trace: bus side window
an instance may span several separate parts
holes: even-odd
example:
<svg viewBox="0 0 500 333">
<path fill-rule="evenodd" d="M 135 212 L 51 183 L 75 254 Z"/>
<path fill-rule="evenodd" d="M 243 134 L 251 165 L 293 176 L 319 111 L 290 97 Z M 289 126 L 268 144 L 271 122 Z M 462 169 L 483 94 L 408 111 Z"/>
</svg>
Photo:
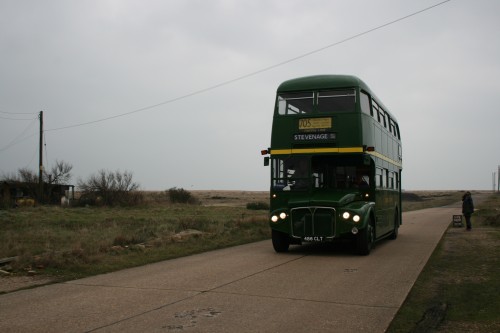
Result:
<svg viewBox="0 0 500 333">
<path fill-rule="evenodd" d="M 361 91 L 360 96 L 361 111 L 366 114 L 373 116 L 373 111 L 370 106 L 370 98 L 365 92 Z"/>
<path fill-rule="evenodd" d="M 382 170 L 381 168 L 376 168 L 376 173 L 375 177 L 376 179 L 376 184 L 375 184 L 377 188 L 381 188 L 383 183 Z"/>
<path fill-rule="evenodd" d="M 313 180 L 313 184 L 314 188 L 324 188 L 324 174 L 319 172 L 314 172 L 312 175 Z"/>
<path fill-rule="evenodd" d="M 400 136 L 399 127 L 397 123 L 395 123 L 395 125 L 396 137 L 400 140 L 401 140 Z"/>
<path fill-rule="evenodd" d="M 389 118 L 389 132 L 396 137 L 397 137 L 397 135 L 394 121 L 391 119 L 393 118 Z"/>
<path fill-rule="evenodd" d="M 386 117 L 386 115 L 383 109 L 381 108 L 379 108 L 379 121 L 383 126 L 387 128 Z"/>
<path fill-rule="evenodd" d="M 372 113 L 373 117 L 377 119 L 378 122 L 380 122 L 380 117 L 378 104 L 372 99 Z"/>
<path fill-rule="evenodd" d="M 274 190 L 281 190 L 285 187 L 286 183 L 285 182 L 284 167 L 284 163 L 283 159 L 272 159 L 272 163 L 273 167 L 272 168 L 273 172 L 272 177 L 272 185 Z"/>
</svg>

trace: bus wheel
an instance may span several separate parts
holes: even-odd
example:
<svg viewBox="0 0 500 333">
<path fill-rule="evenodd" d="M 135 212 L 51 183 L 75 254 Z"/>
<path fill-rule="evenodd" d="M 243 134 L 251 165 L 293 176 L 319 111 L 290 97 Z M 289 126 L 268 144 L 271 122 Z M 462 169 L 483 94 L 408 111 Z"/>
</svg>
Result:
<svg viewBox="0 0 500 333">
<path fill-rule="evenodd" d="M 399 224 L 399 215 L 397 210 L 395 213 L 394 219 L 394 223 L 393 230 L 389 237 L 389 239 L 393 240 L 397 238 L 398 236 Z"/>
<path fill-rule="evenodd" d="M 358 254 L 361 255 L 368 255 L 373 247 L 374 246 L 375 238 L 375 229 L 372 222 L 370 222 L 367 226 L 367 227 L 359 231 L 359 232 L 356 238 L 356 249 Z"/>
<path fill-rule="evenodd" d="M 287 234 L 278 231 L 272 230 L 272 242 L 274 250 L 279 253 L 280 252 L 287 252 L 289 248 L 290 242 Z"/>
</svg>

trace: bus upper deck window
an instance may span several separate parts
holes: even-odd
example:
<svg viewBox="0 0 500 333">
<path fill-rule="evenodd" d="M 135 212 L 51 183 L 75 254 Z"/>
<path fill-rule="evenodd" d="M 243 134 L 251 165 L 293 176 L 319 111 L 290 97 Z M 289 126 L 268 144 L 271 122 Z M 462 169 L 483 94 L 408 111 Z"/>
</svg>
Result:
<svg viewBox="0 0 500 333">
<path fill-rule="evenodd" d="M 347 89 L 349 90 L 344 90 L 322 91 L 318 93 L 317 110 L 318 112 L 323 113 L 352 112 L 356 111 L 355 110 L 356 99 L 355 96 L 355 89 Z"/>
<path fill-rule="evenodd" d="M 387 128 L 386 115 L 385 111 L 383 109 L 379 107 L 379 121 L 383 126 Z"/>
<path fill-rule="evenodd" d="M 311 113 L 313 109 L 313 102 L 314 100 L 312 92 L 304 92 L 302 93 L 283 93 L 278 95 L 277 102 L 278 114 L 283 115 L 287 115 L 304 114 Z"/>
</svg>

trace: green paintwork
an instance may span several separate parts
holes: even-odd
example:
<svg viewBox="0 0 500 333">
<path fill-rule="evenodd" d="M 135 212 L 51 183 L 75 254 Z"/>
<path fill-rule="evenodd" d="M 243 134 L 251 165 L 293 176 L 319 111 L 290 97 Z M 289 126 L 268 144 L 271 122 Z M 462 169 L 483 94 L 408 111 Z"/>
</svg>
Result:
<svg viewBox="0 0 500 333">
<path fill-rule="evenodd" d="M 397 122 L 395 118 L 380 101 L 363 81 L 354 76 L 340 75 L 320 75 L 287 80 L 278 87 L 274 113 L 270 151 L 271 157 L 271 191 L 270 216 L 283 212 L 287 214 L 286 218 L 270 223 L 272 229 L 293 236 L 290 240 L 299 242 L 305 237 L 319 237 L 323 240 L 330 240 L 347 237 L 353 237 L 352 228 L 365 229 L 371 220 L 375 226 L 377 239 L 387 236 L 394 230 L 394 219 L 401 223 L 401 173 L 402 167 L 401 144 Z M 361 190 L 353 187 L 345 188 L 323 187 L 315 185 L 314 160 L 323 155 L 334 169 L 338 163 L 346 163 L 346 158 L 354 167 L 367 168 L 370 180 L 369 186 Z M 283 173 L 279 181 L 273 178 L 274 167 L 279 158 L 285 162 L 290 156 L 302 156 L 308 164 L 309 175 L 303 177 L 308 186 L 302 190 Z M 317 103 L 326 91 L 354 91 L 356 101 L 352 111 L 323 112 L 319 113 Z M 305 113 L 291 114 L 280 114 L 278 106 L 278 95 L 284 94 L 286 109 L 294 103 L 290 93 L 302 93 L 309 92 L 314 93 L 314 107 Z M 381 107 L 386 114 L 387 124 L 386 127 L 368 112 L 363 112 L 360 101 L 362 92 L 367 95 Z M 398 184 L 392 188 L 388 186 L 377 186 L 375 179 L 377 172 L 381 172 L 388 177 L 380 178 L 390 185 L 388 178 L 393 177 Z M 342 218 L 342 214 L 347 211 L 353 215 L 358 214 L 361 218 L 360 222 L 347 221 Z M 339 148 L 361 148 L 363 152 L 353 153 Z M 311 149 L 330 149 L 323 153 L 311 153 Z M 391 118 L 394 130 L 389 129 L 389 119 Z M 303 124 L 313 124 L 311 130 Z M 373 147 L 374 151 L 369 151 L 368 147 Z M 332 152 L 338 148 L 338 152 Z"/>
</svg>

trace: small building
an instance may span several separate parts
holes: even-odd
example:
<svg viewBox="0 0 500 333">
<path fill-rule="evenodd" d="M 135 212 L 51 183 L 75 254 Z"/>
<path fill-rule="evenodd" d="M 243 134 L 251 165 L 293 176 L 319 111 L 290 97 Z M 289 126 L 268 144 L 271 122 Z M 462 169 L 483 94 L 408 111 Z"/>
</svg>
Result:
<svg viewBox="0 0 500 333">
<path fill-rule="evenodd" d="M 31 206 L 38 202 L 39 183 L 32 183 L 13 181 L 2 181 L 0 191 L 0 206 L 5 207 L 16 207 L 22 204 Z M 60 204 L 62 196 L 71 201 L 74 197 L 74 185 L 50 184 L 44 183 L 43 187 L 44 191 L 43 196 L 43 203 L 50 204 Z"/>
</svg>

